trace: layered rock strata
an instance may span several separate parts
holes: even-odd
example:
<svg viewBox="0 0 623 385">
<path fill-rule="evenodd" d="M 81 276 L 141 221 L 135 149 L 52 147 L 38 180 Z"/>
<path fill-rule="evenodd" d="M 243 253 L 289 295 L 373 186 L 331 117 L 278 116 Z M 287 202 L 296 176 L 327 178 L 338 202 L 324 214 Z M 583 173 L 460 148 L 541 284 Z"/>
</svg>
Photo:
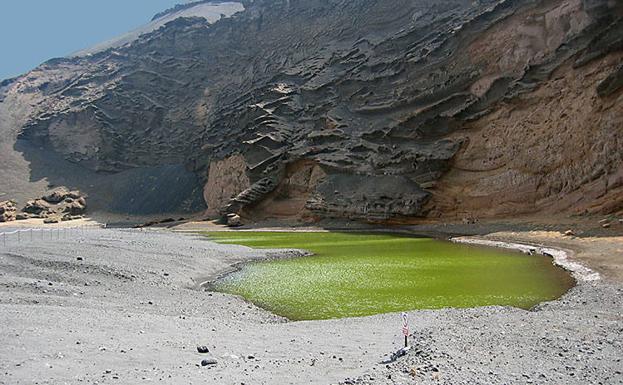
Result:
<svg viewBox="0 0 623 385">
<path fill-rule="evenodd" d="M 528 0 L 434 1 L 430 0 L 284 1 L 240 1 L 239 11 L 212 21 L 191 10 L 209 2 L 179 8 L 185 14 L 121 46 L 52 61 L 0 87 L 0 117 L 21 101 L 30 105 L 10 126 L 27 160 L 41 147 L 80 167 L 85 172 L 115 177 L 136 170 L 175 166 L 197 177 L 157 188 L 170 190 L 182 198 L 167 209 L 197 210 L 196 196 L 202 194 L 210 215 L 236 214 L 254 218 L 289 218 L 310 221 L 326 218 L 343 218 L 381 222 L 406 222 L 428 217 L 488 217 L 527 214 L 545 210 L 552 213 L 615 213 L 623 211 L 623 7 L 620 2 L 604 0 Z M 31 163 L 31 174 L 46 175 L 46 170 Z M 100 208 L 113 210 L 117 203 L 113 197 Z M 138 191 L 154 189 L 157 184 L 145 184 Z"/>
</svg>

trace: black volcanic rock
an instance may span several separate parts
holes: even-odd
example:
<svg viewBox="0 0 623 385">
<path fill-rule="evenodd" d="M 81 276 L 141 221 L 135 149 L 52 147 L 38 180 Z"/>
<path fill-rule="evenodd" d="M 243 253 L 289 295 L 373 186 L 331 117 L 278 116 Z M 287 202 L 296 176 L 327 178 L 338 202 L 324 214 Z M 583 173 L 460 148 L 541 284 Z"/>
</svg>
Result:
<svg viewBox="0 0 623 385">
<path fill-rule="evenodd" d="M 428 0 L 257 1 L 244 3 L 246 10 L 211 24 L 201 17 L 181 17 L 127 45 L 91 54 L 47 62 L 34 72 L 6 86 L 15 95 L 28 95 L 37 102 L 24 119 L 19 136 L 22 141 L 51 151 L 91 171 L 113 175 L 174 165 L 196 175 L 199 188 L 223 190 L 219 180 L 208 180 L 209 170 L 215 162 L 242 154 L 249 183 L 235 187 L 229 201 L 211 209 L 224 213 L 253 213 L 254 207 L 269 197 L 290 182 L 285 168 L 299 161 L 313 161 L 327 177 L 312 187 L 304 207 L 319 217 L 342 217 L 377 221 L 429 215 L 435 184 L 450 170 L 466 139 L 456 135 L 465 125 L 493 112 L 499 105 L 536 90 L 570 59 L 579 67 L 623 49 L 620 6 L 607 0 L 582 3 L 560 0 L 547 4 L 525 0 L 438 1 Z M 505 28 L 522 34 L 522 28 L 512 29 L 516 19 L 534 29 L 531 43 L 514 46 L 513 37 L 504 35 Z M 600 94 L 609 95 L 619 90 L 620 69 L 598 87 Z M 172 185 L 167 191 L 182 197 L 181 201 L 195 201 L 196 188 Z M 487 50 L 498 45 L 495 39 L 508 39 L 509 52 L 494 58 Z M 133 213 L 132 206 L 115 199 L 106 208 Z M 480 42 L 498 28 L 502 32 L 490 36 L 489 48 Z M 295 195 L 276 199 L 299 199 Z"/>
</svg>

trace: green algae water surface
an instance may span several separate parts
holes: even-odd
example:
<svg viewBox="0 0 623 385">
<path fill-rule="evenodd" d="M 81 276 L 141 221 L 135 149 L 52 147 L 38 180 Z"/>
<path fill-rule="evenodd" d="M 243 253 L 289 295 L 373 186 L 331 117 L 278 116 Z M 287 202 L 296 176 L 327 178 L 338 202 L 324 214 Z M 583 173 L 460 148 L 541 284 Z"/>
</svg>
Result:
<svg viewBox="0 0 623 385">
<path fill-rule="evenodd" d="M 430 239 L 391 234 L 320 232 L 210 232 L 207 236 L 220 243 L 240 244 L 256 248 L 297 248 L 313 252 L 314 256 L 248 263 L 239 270 L 217 281 L 214 285 L 213 290 L 239 295 L 263 308 L 293 320 L 308 320 L 363 316 L 381 313 L 418 309 L 431 309 L 449 307 L 474 307 L 492 305 L 508 305 L 527 309 L 541 302 L 558 298 L 574 285 L 574 281 L 566 271 L 553 265 L 550 257 L 533 256 L 490 248 L 463 245 Z"/>
</svg>

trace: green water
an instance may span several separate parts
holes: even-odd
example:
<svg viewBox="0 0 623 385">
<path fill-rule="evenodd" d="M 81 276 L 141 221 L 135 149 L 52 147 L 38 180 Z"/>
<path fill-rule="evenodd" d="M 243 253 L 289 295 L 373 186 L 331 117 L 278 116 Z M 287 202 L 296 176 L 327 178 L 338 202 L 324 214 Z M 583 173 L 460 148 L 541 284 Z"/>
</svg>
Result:
<svg viewBox="0 0 623 385">
<path fill-rule="evenodd" d="M 220 243 L 238 244 L 258 248 L 294 248 L 310 250 L 315 256 L 248 263 L 242 269 L 215 282 L 214 290 L 239 295 L 264 308 L 293 320 L 307 320 L 362 316 L 416 309 L 431 309 L 449 307 L 473 307 L 491 305 L 508 305 L 527 309 L 541 302 L 558 298 L 574 284 L 573 279 L 563 270 L 553 265 L 550 257 L 533 256 L 496 249 L 454 244 L 449 242 L 391 234 L 274 232 L 210 232 L 207 236 Z"/>
</svg>

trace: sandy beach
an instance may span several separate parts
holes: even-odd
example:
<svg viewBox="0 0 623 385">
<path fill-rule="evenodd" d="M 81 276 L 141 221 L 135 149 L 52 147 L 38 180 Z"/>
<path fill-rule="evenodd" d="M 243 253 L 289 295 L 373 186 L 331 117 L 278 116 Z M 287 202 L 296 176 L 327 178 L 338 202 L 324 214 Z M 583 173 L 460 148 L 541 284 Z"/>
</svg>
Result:
<svg viewBox="0 0 623 385">
<path fill-rule="evenodd" d="M 102 229 L 91 227 L 63 239 L 37 239 L 33 241 L 0 245 L 0 384 L 129 384 L 152 383 L 181 384 L 526 384 L 615 384 L 623 382 L 623 340 L 623 289 L 619 267 L 623 254 L 621 237 L 568 238 L 554 232 L 499 232 L 472 238 L 541 245 L 570 251 L 569 259 L 600 273 L 600 280 L 579 280 L 577 286 L 559 300 L 539 305 L 531 311 L 502 307 L 410 311 L 412 352 L 392 363 L 383 362 L 402 345 L 400 314 L 385 314 L 368 317 L 321 321 L 289 322 L 234 296 L 203 291 L 200 284 L 247 260 L 301 255 L 297 251 L 255 250 L 243 246 L 219 245 L 193 233 L 156 230 Z M 216 359 L 216 365 L 201 366 L 202 359 Z M 210 353 L 198 354 L 196 346 L 207 346 Z"/>
</svg>

